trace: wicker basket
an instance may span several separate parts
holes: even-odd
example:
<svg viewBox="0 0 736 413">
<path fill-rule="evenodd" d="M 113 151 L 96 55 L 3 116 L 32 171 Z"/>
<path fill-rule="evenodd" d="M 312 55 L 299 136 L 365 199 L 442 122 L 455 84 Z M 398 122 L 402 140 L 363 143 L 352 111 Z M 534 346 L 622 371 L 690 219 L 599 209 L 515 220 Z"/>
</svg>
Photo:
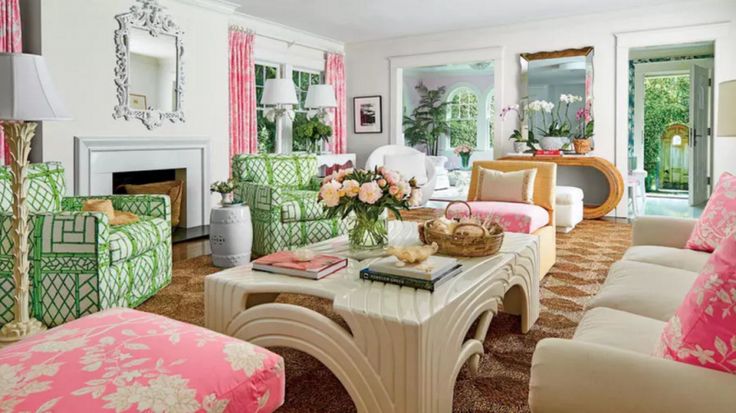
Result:
<svg viewBox="0 0 736 413">
<path fill-rule="evenodd" d="M 426 244 L 436 243 L 439 247 L 438 253 L 445 255 L 467 257 L 476 257 L 494 255 L 500 250 L 504 236 L 503 230 L 499 225 L 494 223 L 482 225 L 475 223 L 462 223 L 457 225 L 454 229 L 452 234 L 433 228 L 435 220 L 431 220 L 421 224 L 420 223 L 418 228 L 421 241 Z M 458 234 L 458 229 L 472 227 L 479 228 L 478 232 L 484 235 L 474 235 Z M 451 206 L 458 203 L 463 204 L 468 208 L 469 216 L 472 211 L 470 205 L 462 201 L 454 201 L 447 205 L 444 213 L 446 218 L 450 219 L 448 215 Z"/>
</svg>

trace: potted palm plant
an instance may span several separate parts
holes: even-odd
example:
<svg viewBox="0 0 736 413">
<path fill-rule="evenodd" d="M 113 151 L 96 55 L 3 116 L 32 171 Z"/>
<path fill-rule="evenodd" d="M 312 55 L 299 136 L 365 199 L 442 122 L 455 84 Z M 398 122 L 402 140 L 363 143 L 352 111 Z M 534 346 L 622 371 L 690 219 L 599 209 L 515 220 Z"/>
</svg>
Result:
<svg viewBox="0 0 736 413">
<path fill-rule="evenodd" d="M 420 81 L 415 88 L 420 96 L 419 104 L 414 109 L 411 114 L 403 118 L 404 135 L 408 144 L 412 146 L 422 144 L 426 145 L 427 154 L 431 156 L 437 156 L 439 149 L 439 142 L 442 135 L 449 134 L 450 130 L 450 126 L 448 121 L 447 110 L 449 103 L 445 101 L 445 97 L 446 88 L 443 86 L 436 89 L 429 89 Z"/>
</svg>

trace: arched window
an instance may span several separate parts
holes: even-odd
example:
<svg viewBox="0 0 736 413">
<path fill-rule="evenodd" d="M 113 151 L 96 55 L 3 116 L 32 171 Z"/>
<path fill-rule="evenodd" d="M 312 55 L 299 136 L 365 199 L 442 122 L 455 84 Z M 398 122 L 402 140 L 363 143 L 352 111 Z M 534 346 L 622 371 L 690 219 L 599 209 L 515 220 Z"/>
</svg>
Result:
<svg viewBox="0 0 736 413">
<path fill-rule="evenodd" d="M 451 92 L 448 96 L 449 109 L 448 114 L 450 130 L 450 146 L 453 148 L 463 144 L 473 147 L 477 147 L 478 138 L 477 133 L 477 126 L 479 109 L 478 104 L 478 97 L 474 91 L 467 87 L 458 87 Z"/>
</svg>

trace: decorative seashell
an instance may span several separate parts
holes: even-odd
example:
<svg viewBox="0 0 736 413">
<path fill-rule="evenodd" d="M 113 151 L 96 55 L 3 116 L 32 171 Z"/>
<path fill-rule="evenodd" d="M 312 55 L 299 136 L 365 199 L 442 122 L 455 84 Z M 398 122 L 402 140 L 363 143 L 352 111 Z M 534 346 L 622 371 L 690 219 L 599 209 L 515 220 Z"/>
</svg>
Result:
<svg viewBox="0 0 736 413">
<path fill-rule="evenodd" d="M 414 264 L 421 263 L 438 251 L 438 245 L 434 242 L 430 245 L 402 247 L 390 247 L 386 250 L 389 254 L 395 256 L 401 263 L 410 264 Z"/>
<path fill-rule="evenodd" d="M 310 261 L 317 255 L 315 251 L 308 249 L 303 249 L 305 248 L 301 249 L 298 249 L 294 251 L 293 250 L 293 255 L 296 260 L 300 262 L 305 262 Z"/>
</svg>

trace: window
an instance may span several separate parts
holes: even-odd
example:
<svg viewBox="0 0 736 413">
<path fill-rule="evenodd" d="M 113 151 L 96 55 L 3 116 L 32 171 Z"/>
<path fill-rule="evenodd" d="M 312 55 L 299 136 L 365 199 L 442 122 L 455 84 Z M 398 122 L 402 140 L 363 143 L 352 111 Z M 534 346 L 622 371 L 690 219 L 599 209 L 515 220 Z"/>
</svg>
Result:
<svg viewBox="0 0 736 413">
<path fill-rule="evenodd" d="M 279 66 L 267 64 L 255 64 L 256 80 L 257 122 L 259 152 L 272 153 L 275 149 L 275 138 L 276 136 L 275 123 L 267 120 L 264 114 L 265 107 L 260 103 L 264 88 L 267 79 L 274 79 L 279 77 Z"/>
<path fill-rule="evenodd" d="M 310 85 L 318 84 L 322 83 L 323 72 L 293 69 L 292 72 L 292 79 L 295 85 L 297 96 L 299 103 L 294 109 L 296 113 L 293 125 L 294 129 L 303 122 L 307 121 L 307 110 L 305 107 L 305 103 L 308 91 Z M 292 146 L 293 151 L 307 151 L 307 143 L 294 138 Z"/>
<path fill-rule="evenodd" d="M 455 88 L 448 96 L 449 107 L 450 147 L 454 148 L 460 145 L 465 144 L 473 147 L 477 147 L 478 140 L 477 133 L 478 115 L 479 111 L 478 104 L 478 96 L 470 88 L 464 87 Z"/>
</svg>

